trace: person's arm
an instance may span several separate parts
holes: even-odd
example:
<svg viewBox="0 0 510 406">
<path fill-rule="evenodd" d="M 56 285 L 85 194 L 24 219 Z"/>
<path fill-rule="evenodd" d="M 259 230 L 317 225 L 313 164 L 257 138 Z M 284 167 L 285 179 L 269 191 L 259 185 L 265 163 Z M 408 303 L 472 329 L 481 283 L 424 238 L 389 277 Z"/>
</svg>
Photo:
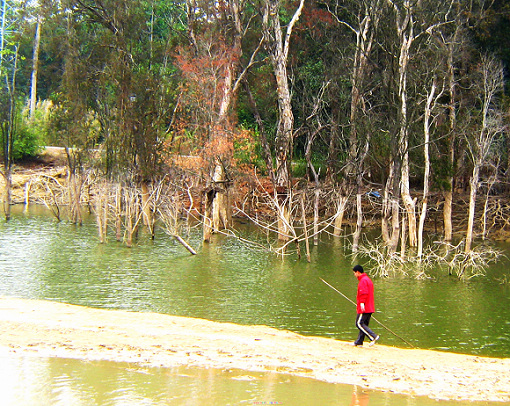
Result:
<svg viewBox="0 0 510 406">
<path fill-rule="evenodd" d="M 360 309 L 362 313 L 365 313 L 365 307 L 366 299 L 367 301 L 369 295 L 367 283 L 364 281 L 360 281 L 359 290 L 359 303 Z"/>
</svg>

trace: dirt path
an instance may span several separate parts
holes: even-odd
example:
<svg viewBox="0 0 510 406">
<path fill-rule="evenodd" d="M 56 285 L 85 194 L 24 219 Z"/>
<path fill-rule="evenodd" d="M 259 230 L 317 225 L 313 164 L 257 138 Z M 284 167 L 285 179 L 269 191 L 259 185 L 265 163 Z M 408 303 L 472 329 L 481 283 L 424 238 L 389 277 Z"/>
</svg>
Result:
<svg viewBox="0 0 510 406">
<path fill-rule="evenodd" d="M 76 358 L 87 360 L 105 360 L 140 363 L 145 365 L 166 367 L 184 365 L 225 369 L 235 368 L 253 371 L 277 371 L 335 383 L 354 384 L 372 389 L 444 399 L 510 402 L 510 359 L 499 359 L 414 349 L 399 349 L 382 345 L 360 348 L 347 343 L 326 338 L 304 336 L 263 326 L 246 326 L 150 313 L 103 310 L 46 301 L 0 298 L 0 348 L 16 354 L 36 353 L 41 356 Z"/>
</svg>

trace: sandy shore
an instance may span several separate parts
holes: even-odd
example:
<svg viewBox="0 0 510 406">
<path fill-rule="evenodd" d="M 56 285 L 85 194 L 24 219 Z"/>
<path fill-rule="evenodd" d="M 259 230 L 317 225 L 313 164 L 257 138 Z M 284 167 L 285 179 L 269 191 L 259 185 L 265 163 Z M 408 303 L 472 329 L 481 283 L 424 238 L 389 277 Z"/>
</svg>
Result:
<svg viewBox="0 0 510 406">
<path fill-rule="evenodd" d="M 166 367 L 183 365 L 224 369 L 233 368 L 251 371 L 277 371 L 335 383 L 359 385 L 371 389 L 443 399 L 510 402 L 510 359 L 490 358 L 425 350 L 401 349 L 378 344 L 373 347 L 354 347 L 349 343 L 325 338 L 304 336 L 263 326 L 246 326 L 158 314 L 103 310 L 46 301 L 0 298 L 0 348 L 13 354 L 35 353 L 41 356 L 133 362 L 145 365 Z"/>
</svg>

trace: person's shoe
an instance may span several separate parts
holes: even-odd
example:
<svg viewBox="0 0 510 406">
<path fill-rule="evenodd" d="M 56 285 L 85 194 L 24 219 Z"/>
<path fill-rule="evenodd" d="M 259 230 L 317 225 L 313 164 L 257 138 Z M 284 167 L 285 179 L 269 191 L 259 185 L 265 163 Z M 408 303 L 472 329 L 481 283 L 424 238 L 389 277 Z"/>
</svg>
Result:
<svg viewBox="0 0 510 406">
<path fill-rule="evenodd" d="M 380 336 L 378 335 L 367 345 L 372 346 L 379 340 Z"/>
<path fill-rule="evenodd" d="M 364 345 L 362 344 L 351 343 L 352 346 L 358 347 L 362 347 Z"/>
</svg>

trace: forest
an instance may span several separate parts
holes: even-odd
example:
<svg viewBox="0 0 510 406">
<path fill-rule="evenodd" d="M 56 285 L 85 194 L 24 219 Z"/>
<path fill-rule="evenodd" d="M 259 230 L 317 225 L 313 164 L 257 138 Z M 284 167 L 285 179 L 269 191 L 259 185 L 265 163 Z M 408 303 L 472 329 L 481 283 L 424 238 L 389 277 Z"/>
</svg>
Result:
<svg viewBox="0 0 510 406">
<path fill-rule="evenodd" d="M 23 187 L 44 190 L 43 202 L 58 217 L 80 224 L 83 209 L 95 213 L 100 241 L 105 243 L 111 233 L 130 246 L 142 224 L 153 234 L 158 225 L 194 253 L 185 236 L 189 220 L 199 221 L 205 243 L 219 232 L 241 238 L 233 225 L 233 217 L 247 218 L 273 239 L 266 247 L 278 254 L 310 255 L 310 244 L 317 244 L 324 232 L 336 237 L 348 234 L 351 252 L 366 255 L 378 263 L 383 274 L 415 263 L 419 275 L 432 263 L 443 263 L 460 277 L 477 275 L 499 253 L 484 242 L 510 234 L 509 165 L 510 4 L 504 0 L 172 0 L 2 0 L 0 36 L 0 117 L 2 200 L 6 221 L 11 215 L 13 176 L 20 164 L 36 158 L 46 145 L 64 148 L 66 173 L 63 180 L 48 175 Z M 380 238 L 369 242 L 362 236 L 367 227 L 379 229 Z"/>
</svg>

